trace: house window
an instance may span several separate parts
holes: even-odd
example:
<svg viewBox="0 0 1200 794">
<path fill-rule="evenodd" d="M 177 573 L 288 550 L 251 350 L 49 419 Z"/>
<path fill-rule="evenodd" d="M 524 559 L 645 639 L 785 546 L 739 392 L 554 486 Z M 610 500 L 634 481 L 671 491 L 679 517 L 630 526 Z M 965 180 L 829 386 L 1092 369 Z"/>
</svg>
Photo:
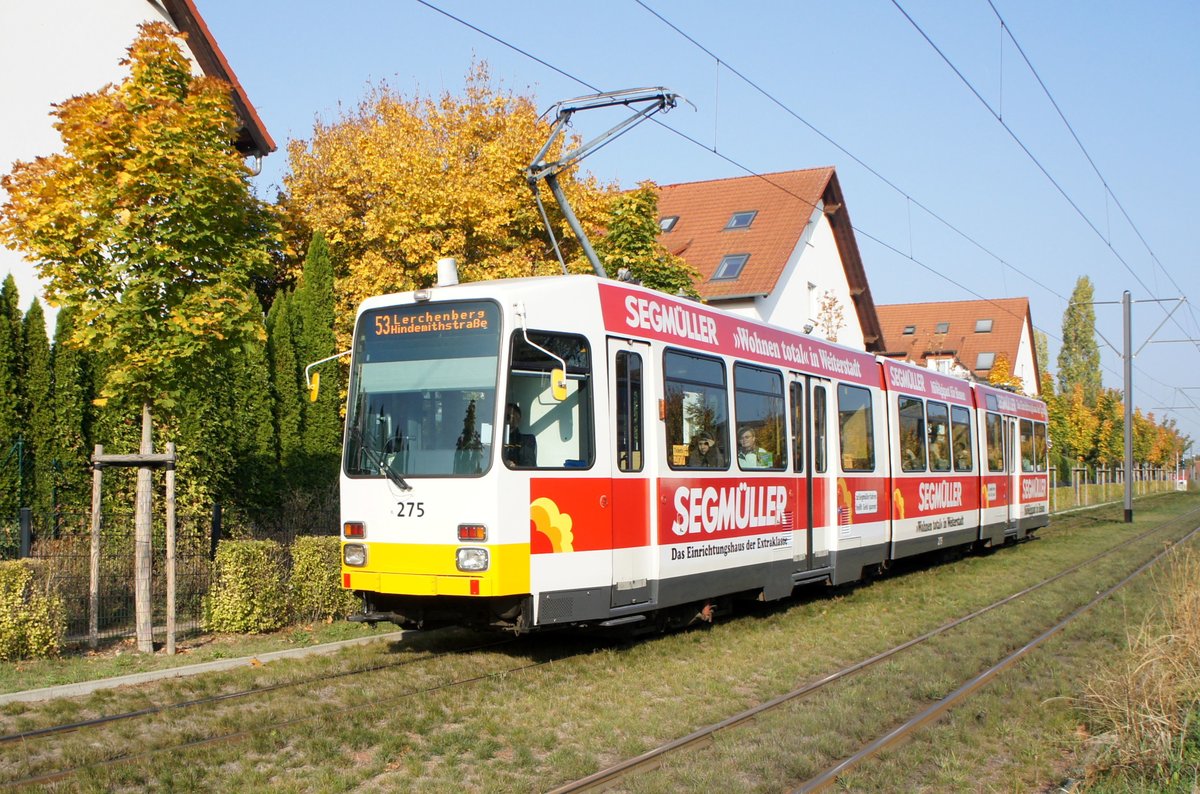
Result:
<svg viewBox="0 0 1200 794">
<path fill-rule="evenodd" d="M 660 219 L 659 223 L 660 227 L 660 232 L 665 233 L 672 231 L 679 219 L 679 216 L 668 216 Z"/>
<path fill-rule="evenodd" d="M 725 228 L 727 230 L 749 228 L 751 224 L 757 215 L 757 211 L 743 211 L 733 213 Z"/>
<path fill-rule="evenodd" d="M 906 335 L 911 335 L 915 334 L 916 326 L 914 325 L 905 325 L 901 334 Z"/>
<path fill-rule="evenodd" d="M 982 352 L 978 354 L 976 365 L 976 370 L 990 370 L 993 366 L 995 357 L 995 353 L 991 352 Z"/>
<path fill-rule="evenodd" d="M 947 334 L 949 330 L 949 322 L 940 322 L 936 324 L 935 334 Z"/>
<path fill-rule="evenodd" d="M 723 256 L 720 264 L 711 280 L 729 280 L 737 278 L 748 260 L 749 254 L 735 254 Z"/>
<path fill-rule="evenodd" d="M 976 321 L 975 328 L 975 333 L 991 333 L 993 321 L 990 319 L 982 319 Z"/>
</svg>

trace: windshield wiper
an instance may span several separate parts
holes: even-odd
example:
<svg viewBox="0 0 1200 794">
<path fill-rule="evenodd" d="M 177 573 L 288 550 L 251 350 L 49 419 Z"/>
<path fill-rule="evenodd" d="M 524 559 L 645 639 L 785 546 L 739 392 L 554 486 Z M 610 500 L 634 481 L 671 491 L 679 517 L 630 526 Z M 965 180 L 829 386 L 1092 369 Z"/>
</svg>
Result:
<svg viewBox="0 0 1200 794">
<path fill-rule="evenodd" d="M 389 480 L 393 484 L 402 490 L 407 491 L 412 490 L 411 485 L 397 472 L 393 470 L 389 462 L 379 453 L 370 447 L 362 443 L 362 428 L 355 428 L 352 433 L 352 440 L 358 449 L 368 458 L 368 462 Z"/>
</svg>

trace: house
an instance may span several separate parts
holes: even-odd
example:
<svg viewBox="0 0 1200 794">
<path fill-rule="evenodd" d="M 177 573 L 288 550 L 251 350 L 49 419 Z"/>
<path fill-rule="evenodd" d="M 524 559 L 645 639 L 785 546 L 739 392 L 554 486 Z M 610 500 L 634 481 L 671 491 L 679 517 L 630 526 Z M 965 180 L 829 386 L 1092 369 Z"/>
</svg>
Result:
<svg viewBox="0 0 1200 794">
<path fill-rule="evenodd" d="M 192 0 L 105 0 L 101 2 L 80 2 L 76 0 L 42 0 L 5 4 L 0 32 L 0 74 L 6 75 L 3 92 L 4 124 L 0 126 L 0 173 L 7 173 L 15 161 L 26 161 L 60 150 L 61 140 L 52 126 L 51 105 L 73 96 L 91 92 L 123 79 L 128 70 L 120 65 L 142 22 L 164 21 L 187 34 L 187 48 L 197 71 L 231 83 L 235 108 L 242 123 L 236 146 L 246 157 L 263 157 L 277 148 Z M 18 253 L 0 246 L 0 280 L 13 273 L 23 305 L 43 292 L 32 265 Z M 53 311 L 47 318 L 53 324 Z"/>
<path fill-rule="evenodd" d="M 885 355 L 907 360 L 947 374 L 985 381 L 1001 355 L 1008 360 L 1012 375 L 1020 378 L 1026 395 L 1040 396 L 1040 375 L 1034 344 L 1034 332 L 1028 298 L 881 305 L 876 308 L 886 345 Z"/>
<path fill-rule="evenodd" d="M 668 185 L 659 190 L 660 242 L 699 272 L 698 293 L 711 305 L 769 323 L 873 352 L 883 351 L 883 339 L 844 197 L 834 167 L 825 167 L 752 176 Z"/>
</svg>

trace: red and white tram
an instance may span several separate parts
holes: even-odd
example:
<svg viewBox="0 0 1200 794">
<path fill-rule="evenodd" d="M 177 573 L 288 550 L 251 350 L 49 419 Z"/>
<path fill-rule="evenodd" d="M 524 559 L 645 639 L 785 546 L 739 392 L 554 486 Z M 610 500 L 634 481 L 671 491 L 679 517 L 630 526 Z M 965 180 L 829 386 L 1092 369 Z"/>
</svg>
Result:
<svg viewBox="0 0 1200 794">
<path fill-rule="evenodd" d="M 563 624 L 654 625 L 695 616 L 732 597 L 778 600 L 806 581 L 848 582 L 897 558 L 937 549 L 1018 539 L 1048 522 L 1045 406 L 1038 401 L 839 346 L 643 288 L 585 275 L 454 285 L 368 299 L 359 311 L 355 330 L 342 478 L 343 586 L 364 595 L 364 619 L 412 624 L 479 623 L 525 630 Z"/>
</svg>

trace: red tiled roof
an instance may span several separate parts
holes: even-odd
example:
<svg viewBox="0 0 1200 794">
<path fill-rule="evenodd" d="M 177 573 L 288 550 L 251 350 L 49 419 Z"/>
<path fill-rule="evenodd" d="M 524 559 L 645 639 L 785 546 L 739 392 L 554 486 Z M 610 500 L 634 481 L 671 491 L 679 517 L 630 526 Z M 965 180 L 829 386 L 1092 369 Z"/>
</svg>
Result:
<svg viewBox="0 0 1200 794">
<path fill-rule="evenodd" d="M 1003 353 L 1013 367 L 1016 363 L 1023 329 L 1027 329 L 1031 345 L 1034 337 L 1028 299 L 1023 297 L 986 300 L 880 305 L 876 308 L 886 344 L 885 353 L 922 363 L 930 356 L 952 355 L 978 377 L 986 379 L 989 370 L 975 370 L 979 352 Z M 976 333 L 976 321 L 992 319 L 992 330 L 987 333 Z M 937 330 L 940 323 L 948 324 L 947 332 L 938 334 Z M 903 334 L 906 326 L 914 326 L 914 334 Z M 1034 357 L 1035 376 L 1039 377 L 1035 352 Z"/>
<path fill-rule="evenodd" d="M 197 9 L 194 0 L 163 0 L 163 4 L 178 29 L 187 35 L 187 43 L 204 74 L 226 81 L 232 86 L 235 109 L 242 123 L 237 147 L 243 154 L 264 156 L 276 150 L 276 145 L 264 126 L 255 109 Z"/>
<path fill-rule="evenodd" d="M 659 217 L 679 217 L 673 229 L 660 235 L 659 240 L 669 251 L 684 258 L 702 277 L 696 288 L 704 299 L 710 301 L 767 295 L 775 290 L 787 262 L 795 250 L 818 202 L 824 202 L 868 349 L 880 349 L 882 341 L 871 295 L 834 167 L 825 167 L 752 176 L 669 185 L 659 188 Z M 750 255 L 737 279 L 712 280 L 724 256 L 733 254 Z M 725 228 L 735 212 L 757 211 L 749 228 L 733 229 Z"/>
</svg>

